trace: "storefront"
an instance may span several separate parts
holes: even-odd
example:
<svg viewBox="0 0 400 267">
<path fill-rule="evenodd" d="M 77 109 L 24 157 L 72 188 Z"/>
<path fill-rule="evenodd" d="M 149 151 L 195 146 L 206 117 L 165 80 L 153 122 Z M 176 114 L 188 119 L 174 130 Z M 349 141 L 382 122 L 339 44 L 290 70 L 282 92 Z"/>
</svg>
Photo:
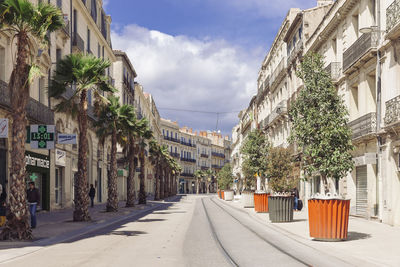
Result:
<svg viewBox="0 0 400 267">
<path fill-rule="evenodd" d="M 26 151 L 26 179 L 27 187 L 29 182 L 34 182 L 37 189 L 38 188 L 40 193 L 41 199 L 40 205 L 38 209 L 49 210 L 50 208 L 50 160 L 49 156 L 44 155 Z"/>
</svg>

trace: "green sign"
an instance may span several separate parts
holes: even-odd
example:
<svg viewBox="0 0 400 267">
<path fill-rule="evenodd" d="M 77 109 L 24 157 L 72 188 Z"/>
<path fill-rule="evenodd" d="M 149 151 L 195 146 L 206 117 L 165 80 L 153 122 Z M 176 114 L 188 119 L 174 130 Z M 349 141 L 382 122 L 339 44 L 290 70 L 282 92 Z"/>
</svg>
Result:
<svg viewBox="0 0 400 267">
<path fill-rule="evenodd" d="M 34 149 L 54 149 L 54 145 L 55 127 L 54 125 L 31 125 L 30 128 L 30 140 L 31 148 Z"/>
</svg>

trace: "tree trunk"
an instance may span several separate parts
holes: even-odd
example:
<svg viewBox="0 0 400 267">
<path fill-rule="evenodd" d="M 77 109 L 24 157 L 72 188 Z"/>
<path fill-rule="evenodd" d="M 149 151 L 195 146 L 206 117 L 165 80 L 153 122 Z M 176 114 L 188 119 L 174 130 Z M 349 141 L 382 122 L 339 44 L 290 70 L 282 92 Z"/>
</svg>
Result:
<svg viewBox="0 0 400 267">
<path fill-rule="evenodd" d="M 89 214 L 88 207 L 89 203 L 88 190 L 87 163 L 87 154 L 88 150 L 87 131 L 88 126 L 87 111 L 87 91 L 85 88 L 81 93 L 81 97 L 79 107 L 78 121 L 79 127 L 79 139 L 78 162 L 78 172 L 75 176 L 74 187 L 74 202 L 75 208 L 73 214 L 73 221 L 88 221 L 91 219 Z"/>
<path fill-rule="evenodd" d="M 200 190 L 200 179 L 197 179 L 197 185 L 196 190 L 196 194 L 199 194 Z"/>
<path fill-rule="evenodd" d="M 111 160 L 110 173 L 108 179 L 108 197 L 106 209 L 107 212 L 117 212 L 118 210 L 118 202 L 117 181 L 117 161 L 116 157 L 117 153 L 117 134 L 115 129 L 114 129 L 112 134 L 111 147 Z"/>
<path fill-rule="evenodd" d="M 321 175 L 321 176 L 323 183 L 325 194 L 326 195 L 329 191 L 328 183 L 326 175 Z"/>
<path fill-rule="evenodd" d="M 140 170 L 141 168 L 139 179 L 140 179 L 140 183 L 139 200 L 139 204 L 146 204 L 146 200 L 145 183 L 145 159 L 144 150 L 145 149 L 141 148 L 140 157 Z"/>
<path fill-rule="evenodd" d="M 169 168 L 167 168 L 165 177 L 166 181 L 165 179 L 164 195 L 165 198 L 169 197 L 169 184 L 170 176 L 170 172 Z"/>
<path fill-rule="evenodd" d="M 207 179 L 206 186 L 207 187 L 206 190 L 207 194 L 209 194 L 209 183 Z"/>
<path fill-rule="evenodd" d="M 159 193 L 158 195 L 159 187 L 159 169 L 158 164 L 155 164 L 154 173 L 155 183 L 154 196 L 154 200 L 159 200 Z"/>
<path fill-rule="evenodd" d="M 164 177 L 165 173 L 165 170 L 163 166 L 161 164 L 160 180 L 160 199 L 164 199 L 164 187 L 165 175 Z"/>
<path fill-rule="evenodd" d="M 29 89 L 28 78 L 30 69 L 27 63 L 28 52 L 27 48 L 28 42 L 28 37 L 25 33 L 17 36 L 17 47 L 18 51 L 17 62 L 12 72 L 8 88 L 10 92 L 10 97 L 12 109 L 12 136 L 11 157 L 9 207 L 9 212 L 6 223 L 0 235 L 0 239 L 5 240 L 10 240 L 14 239 L 25 240 L 33 238 L 31 229 L 29 223 L 29 216 L 27 206 L 25 175 L 26 177 L 25 160 L 25 151 L 26 129 L 27 122 L 26 115 L 26 107 L 29 96 Z"/>
<path fill-rule="evenodd" d="M 128 157 L 129 165 L 129 169 L 127 185 L 127 196 L 126 207 L 134 207 L 135 203 L 135 174 L 136 170 L 135 161 L 135 152 L 134 154 L 135 149 L 134 138 L 130 136 L 129 145 Z"/>
</svg>

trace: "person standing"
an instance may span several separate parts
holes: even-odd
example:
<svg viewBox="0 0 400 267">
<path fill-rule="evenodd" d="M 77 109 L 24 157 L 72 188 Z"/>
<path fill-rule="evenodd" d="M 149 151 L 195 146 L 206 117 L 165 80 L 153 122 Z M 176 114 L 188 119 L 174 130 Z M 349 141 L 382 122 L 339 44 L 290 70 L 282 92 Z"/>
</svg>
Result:
<svg viewBox="0 0 400 267">
<path fill-rule="evenodd" d="M 6 221 L 6 200 L 7 194 L 5 193 L 5 189 L 3 188 L 1 184 L 0 185 L 0 227 L 4 225 Z"/>
<path fill-rule="evenodd" d="M 29 182 L 29 188 L 27 191 L 27 197 L 29 208 L 30 213 L 31 217 L 31 228 L 36 228 L 37 223 L 36 218 L 36 216 L 37 206 L 40 205 L 40 194 L 38 189 L 36 188 L 35 187 L 35 183 L 33 182 Z"/>
<path fill-rule="evenodd" d="M 95 206 L 94 205 L 95 189 L 93 185 L 94 184 L 90 184 L 89 196 L 91 201 L 91 207 Z"/>
<path fill-rule="evenodd" d="M 294 198 L 294 210 L 297 211 L 298 209 L 298 208 L 299 192 L 297 188 L 296 186 L 293 190 L 292 196 L 293 194 Z"/>
</svg>

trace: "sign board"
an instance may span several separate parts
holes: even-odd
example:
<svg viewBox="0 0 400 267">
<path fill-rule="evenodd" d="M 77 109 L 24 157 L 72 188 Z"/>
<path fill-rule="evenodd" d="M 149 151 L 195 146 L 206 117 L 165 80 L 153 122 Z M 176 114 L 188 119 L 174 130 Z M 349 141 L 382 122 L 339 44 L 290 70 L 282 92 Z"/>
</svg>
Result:
<svg viewBox="0 0 400 267">
<path fill-rule="evenodd" d="M 32 149 L 54 149 L 54 141 L 55 129 L 55 125 L 31 125 L 30 128 L 30 144 Z"/>
<path fill-rule="evenodd" d="M 8 119 L 2 118 L 0 118 L 0 138 L 8 138 L 8 128 L 9 130 L 8 125 L 9 125 L 8 123 Z"/>
<path fill-rule="evenodd" d="M 63 134 L 59 133 L 57 136 L 57 144 L 73 144 L 73 145 L 77 144 L 77 135 L 75 134 Z"/>
<path fill-rule="evenodd" d="M 56 149 L 55 152 L 55 163 L 58 167 L 59 166 L 65 167 L 66 165 L 66 151 L 58 149 Z"/>
<path fill-rule="evenodd" d="M 48 169 L 50 169 L 50 161 L 48 157 L 47 156 L 37 155 L 32 155 L 28 152 L 26 152 L 25 161 L 26 159 L 26 165 L 30 166 L 43 168 Z"/>
<path fill-rule="evenodd" d="M 376 164 L 377 153 L 366 153 L 362 156 L 361 156 L 353 158 L 353 160 L 355 164 L 356 167 L 361 166 L 367 165 L 370 164 Z"/>
</svg>

